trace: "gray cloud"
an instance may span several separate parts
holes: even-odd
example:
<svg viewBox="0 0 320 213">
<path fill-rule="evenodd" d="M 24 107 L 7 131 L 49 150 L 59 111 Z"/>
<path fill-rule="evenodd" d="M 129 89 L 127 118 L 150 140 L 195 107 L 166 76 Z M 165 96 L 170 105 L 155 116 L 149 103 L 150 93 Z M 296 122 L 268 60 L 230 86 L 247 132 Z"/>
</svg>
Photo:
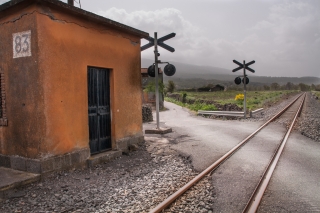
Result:
<svg viewBox="0 0 320 213">
<path fill-rule="evenodd" d="M 152 32 L 161 32 L 161 36 L 173 32 L 177 32 L 177 37 L 167 42 L 176 48 L 176 52 L 172 54 L 162 50 L 164 58 L 167 57 L 172 60 L 177 60 L 184 62 L 222 67 L 231 69 L 235 66 L 230 62 L 234 59 L 248 61 L 253 59 L 257 61 L 255 65 L 259 75 L 290 76 L 301 76 L 308 75 L 319 76 L 318 72 L 319 62 L 318 58 L 320 54 L 320 17 L 319 8 L 312 5 L 310 1 L 285 1 L 281 3 L 274 2 L 271 6 L 266 17 L 253 25 L 244 27 L 244 36 L 231 39 L 226 36 L 218 38 L 210 38 L 206 33 L 206 29 L 200 28 L 191 22 L 184 13 L 177 9 L 173 8 L 167 8 L 151 11 L 138 11 L 128 12 L 124 9 L 112 8 L 103 12 L 99 12 L 99 14 L 150 33 L 153 36 Z M 142 53 L 142 57 L 152 58 L 152 51 Z M 224 24 L 232 24 L 230 21 Z"/>
<path fill-rule="evenodd" d="M 101 0 L 81 0 L 82 8 L 117 21 L 147 32 L 153 37 L 153 32 L 158 32 L 158 38 L 175 31 L 177 36 L 165 42 L 176 49 L 174 54 L 160 48 L 161 60 L 166 61 L 176 61 L 201 65 L 221 67 L 231 70 L 237 65 L 232 63 L 232 59 L 249 61 L 254 59 L 257 63 L 252 66 L 257 71 L 255 75 L 274 76 L 313 76 L 320 77 L 319 71 L 320 63 L 319 57 L 320 53 L 320 1 L 316 0 L 238 0 L 166 0 L 158 1 L 140 0 L 133 1 L 125 0 L 121 1 Z M 142 57 L 153 59 L 153 52 L 151 48 L 142 52 Z M 0 0 L 0 3 L 7 2 Z"/>
</svg>

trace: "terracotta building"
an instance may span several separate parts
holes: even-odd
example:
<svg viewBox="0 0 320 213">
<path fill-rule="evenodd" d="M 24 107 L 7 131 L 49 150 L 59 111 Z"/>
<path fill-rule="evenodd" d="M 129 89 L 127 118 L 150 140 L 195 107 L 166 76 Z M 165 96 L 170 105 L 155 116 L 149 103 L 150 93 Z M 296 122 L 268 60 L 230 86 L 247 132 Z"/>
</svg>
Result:
<svg viewBox="0 0 320 213">
<path fill-rule="evenodd" d="M 141 106 L 141 64 L 140 39 L 148 37 L 148 33 L 133 28 L 83 10 L 57 0 L 12 0 L 0 6 L 0 67 L 1 87 L 0 142 L 0 166 L 37 173 L 43 173 L 59 169 L 85 164 L 96 154 L 110 152 L 118 153 L 128 149 L 129 145 L 143 140 Z"/>
</svg>

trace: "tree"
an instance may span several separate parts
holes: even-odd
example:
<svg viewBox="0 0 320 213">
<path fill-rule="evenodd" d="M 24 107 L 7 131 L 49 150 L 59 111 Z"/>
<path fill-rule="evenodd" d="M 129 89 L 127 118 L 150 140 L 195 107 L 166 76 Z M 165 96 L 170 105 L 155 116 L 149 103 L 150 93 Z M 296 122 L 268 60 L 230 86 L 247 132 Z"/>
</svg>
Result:
<svg viewBox="0 0 320 213">
<path fill-rule="evenodd" d="M 270 90 L 270 86 L 266 85 L 263 85 L 264 90 Z"/>
<path fill-rule="evenodd" d="M 280 85 L 277 83 L 273 83 L 270 85 L 270 89 L 273 90 L 279 90 L 280 89 Z"/>
<path fill-rule="evenodd" d="M 303 83 L 300 83 L 299 85 L 299 89 L 302 91 L 309 91 L 310 90 L 310 86 Z"/>
<path fill-rule="evenodd" d="M 286 86 L 285 84 L 285 89 L 288 90 L 293 90 L 294 88 L 294 84 L 290 82 L 287 82 Z"/>
<path fill-rule="evenodd" d="M 168 81 L 167 90 L 167 92 L 173 93 L 176 87 L 175 83 L 172 81 Z"/>
<path fill-rule="evenodd" d="M 149 92 L 155 92 L 155 83 L 154 81 L 150 81 L 144 90 L 144 91 Z M 159 79 L 159 84 L 157 85 L 159 85 L 158 89 L 159 87 L 159 92 L 162 93 L 164 92 L 164 85 L 162 81 L 160 80 Z"/>
</svg>

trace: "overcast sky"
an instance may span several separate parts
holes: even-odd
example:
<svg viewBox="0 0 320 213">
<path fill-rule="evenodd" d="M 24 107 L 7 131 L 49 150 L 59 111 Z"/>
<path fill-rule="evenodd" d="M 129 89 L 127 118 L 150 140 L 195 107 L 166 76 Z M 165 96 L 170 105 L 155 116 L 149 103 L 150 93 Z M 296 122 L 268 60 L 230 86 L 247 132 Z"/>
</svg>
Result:
<svg viewBox="0 0 320 213">
<path fill-rule="evenodd" d="M 241 62 L 255 60 L 256 64 L 249 66 L 256 70 L 255 75 L 268 76 L 313 76 L 320 77 L 320 0 L 162 0 L 112 0 L 81 0 L 81 8 L 149 33 L 152 38 L 157 31 L 159 38 L 175 31 L 177 36 L 165 42 L 177 50 L 173 53 L 160 48 L 160 60 L 165 61 L 175 61 L 199 65 L 212 66 L 224 68 L 231 70 L 238 66 L 231 61 L 234 59 Z M 143 58 L 153 59 L 153 48 L 141 52 Z M 76 2 L 74 6 L 79 6 Z M 6 2 L 1 0 L 0 3 Z"/>
</svg>

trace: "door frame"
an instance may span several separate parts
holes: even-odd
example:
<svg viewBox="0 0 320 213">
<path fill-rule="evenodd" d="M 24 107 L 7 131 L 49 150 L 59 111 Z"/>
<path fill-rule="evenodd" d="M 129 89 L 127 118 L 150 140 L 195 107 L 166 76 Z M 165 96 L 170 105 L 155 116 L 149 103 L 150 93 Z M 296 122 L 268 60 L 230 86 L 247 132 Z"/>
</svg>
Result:
<svg viewBox="0 0 320 213">
<path fill-rule="evenodd" d="M 91 155 L 98 154 L 112 149 L 112 127 L 111 94 L 111 69 L 92 66 L 87 66 L 87 94 L 88 102 L 87 100 L 88 112 L 88 120 L 89 146 Z M 99 79 L 101 76 L 101 71 L 106 72 L 106 81 L 104 82 Z M 101 101 L 107 103 L 106 105 L 100 104 L 99 100 L 102 96 L 107 98 Z M 103 123 L 107 129 L 103 130 L 102 131 L 106 131 L 101 134 L 101 127 L 100 127 Z M 90 106 L 90 102 L 96 102 L 96 104 Z M 100 84 L 106 85 L 99 88 Z M 92 92 L 92 86 L 95 87 Z M 105 134 L 105 137 L 103 138 L 102 134 Z M 107 118 L 103 118 L 104 115 Z M 93 137 L 96 137 L 93 141 Z M 90 94 L 93 95 L 91 98 Z M 92 71 L 94 73 L 92 76 Z M 100 95 L 104 93 L 105 95 Z M 101 140 L 105 140 L 104 142 Z M 93 85 L 90 84 L 93 83 Z"/>
</svg>

